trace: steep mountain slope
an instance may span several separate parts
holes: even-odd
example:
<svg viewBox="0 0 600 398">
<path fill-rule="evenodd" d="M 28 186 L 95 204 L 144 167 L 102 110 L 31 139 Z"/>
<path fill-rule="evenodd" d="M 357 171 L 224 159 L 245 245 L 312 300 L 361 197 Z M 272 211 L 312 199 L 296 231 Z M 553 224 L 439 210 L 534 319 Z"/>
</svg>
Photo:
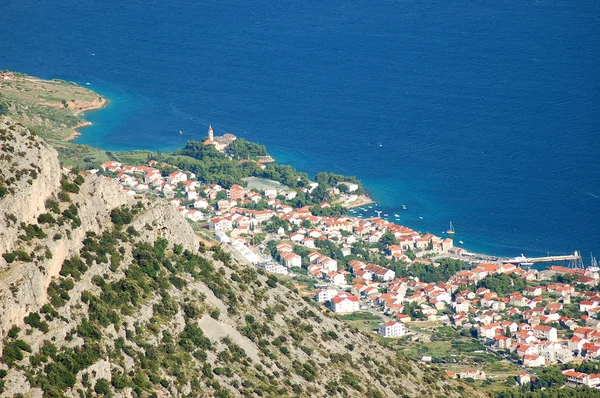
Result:
<svg viewBox="0 0 600 398">
<path fill-rule="evenodd" d="M 472 388 L 447 379 L 440 370 L 405 360 L 394 351 L 381 346 L 372 336 L 365 335 L 326 315 L 313 302 L 301 298 L 293 288 L 247 264 L 236 262 L 218 246 L 208 252 L 197 240 L 188 224 L 168 202 L 131 198 L 116 184 L 102 177 L 69 173 L 58 166 L 55 152 L 38 137 L 8 119 L 0 119 L 0 229 L 2 236 L 0 267 L 0 331 L 2 358 L 0 365 L 0 396 L 90 396 L 97 395 L 132 396 L 408 396 L 482 396 Z"/>
</svg>

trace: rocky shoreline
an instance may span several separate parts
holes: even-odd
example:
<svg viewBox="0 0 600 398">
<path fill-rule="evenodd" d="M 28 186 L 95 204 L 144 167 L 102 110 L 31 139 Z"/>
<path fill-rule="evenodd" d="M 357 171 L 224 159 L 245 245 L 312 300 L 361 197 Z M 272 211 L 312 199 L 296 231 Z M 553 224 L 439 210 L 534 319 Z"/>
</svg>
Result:
<svg viewBox="0 0 600 398">
<path fill-rule="evenodd" d="M 109 101 L 103 97 L 99 97 L 98 101 L 92 102 L 78 103 L 75 101 L 68 104 L 67 108 L 72 109 L 76 116 L 82 116 L 83 112 L 90 111 L 98 110 L 103 108 L 107 105 Z M 82 120 L 82 122 L 73 127 L 73 131 L 72 135 L 68 137 L 65 141 L 72 141 L 79 137 L 82 133 L 78 130 L 85 127 L 91 126 L 93 124 L 91 122 Z"/>
</svg>

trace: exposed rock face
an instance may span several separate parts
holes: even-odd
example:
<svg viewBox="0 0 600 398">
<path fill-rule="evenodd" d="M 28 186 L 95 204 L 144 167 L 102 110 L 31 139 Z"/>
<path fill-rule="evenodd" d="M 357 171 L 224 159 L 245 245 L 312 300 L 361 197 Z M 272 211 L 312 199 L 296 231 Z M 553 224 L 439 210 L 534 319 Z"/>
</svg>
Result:
<svg viewBox="0 0 600 398">
<path fill-rule="evenodd" d="M 13 192 L 9 195 L 0 196 L 0 253 L 9 252 L 17 239 L 17 227 L 16 223 L 7 222 L 7 215 L 12 214 L 23 222 L 30 223 L 34 222 L 39 214 L 45 211 L 44 202 L 59 188 L 61 172 L 57 153 L 51 146 L 22 126 L 15 123 L 7 117 L 0 117 L 0 182 L 4 181 L 7 188 Z M 6 182 L 15 179 L 9 185 Z"/>
<path fill-rule="evenodd" d="M 40 225 L 47 237 L 37 240 L 36 244 L 45 246 L 51 254 L 52 258 L 38 258 L 30 262 L 17 261 L 9 265 L 2 255 L 17 250 L 23 250 L 29 253 L 33 248 L 18 239 L 24 233 L 19 224 L 38 224 L 37 219 L 39 215 L 48 211 L 45 205 L 46 199 L 56 199 L 61 187 L 61 176 L 67 172 L 60 168 L 56 151 L 36 135 L 7 118 L 2 118 L 0 124 L 3 140 L 0 144 L 0 166 L 4 180 L 17 179 L 7 187 L 11 190 L 0 198 L 0 354 L 2 351 L 2 339 L 9 328 L 23 323 L 23 319 L 30 311 L 36 311 L 47 302 L 47 289 L 52 279 L 58 276 L 64 260 L 78 253 L 81 243 L 87 232 L 99 233 L 110 224 L 110 213 L 112 209 L 125 205 L 133 205 L 136 201 L 116 183 L 105 177 L 88 175 L 80 187 L 79 194 L 71 194 L 72 202 L 77 208 L 81 225 L 75 228 L 68 225 L 60 226 Z M 143 239 L 153 243 L 159 236 L 181 243 L 188 251 L 197 249 L 197 241 L 191 228 L 171 204 L 163 201 L 148 203 L 148 209 L 138 216 L 133 226 L 140 231 Z M 53 239 L 59 233 L 61 239 Z"/>
<path fill-rule="evenodd" d="M 157 238 L 162 237 L 168 240 L 171 244 L 175 242 L 181 245 L 187 250 L 196 251 L 198 244 L 198 240 L 192 229 L 185 219 L 179 214 L 174 206 L 166 201 L 153 201 L 148 204 L 146 210 L 136 218 L 132 225 L 141 235 L 143 239 L 150 242 L 154 242 Z"/>
</svg>

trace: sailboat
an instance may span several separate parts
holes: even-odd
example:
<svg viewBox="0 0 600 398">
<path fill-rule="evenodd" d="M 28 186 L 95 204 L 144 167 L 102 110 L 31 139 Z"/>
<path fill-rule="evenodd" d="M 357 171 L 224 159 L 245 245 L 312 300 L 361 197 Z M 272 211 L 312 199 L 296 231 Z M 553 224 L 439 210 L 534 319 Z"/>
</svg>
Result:
<svg viewBox="0 0 600 398">
<path fill-rule="evenodd" d="M 594 254 L 590 253 L 591 261 L 590 268 L 596 270 L 598 269 L 598 263 L 596 259 L 593 255 Z"/>
<path fill-rule="evenodd" d="M 454 235 L 455 233 L 455 231 L 452 223 L 450 220 L 450 226 L 449 230 L 446 231 L 446 233 L 450 235 Z"/>
</svg>

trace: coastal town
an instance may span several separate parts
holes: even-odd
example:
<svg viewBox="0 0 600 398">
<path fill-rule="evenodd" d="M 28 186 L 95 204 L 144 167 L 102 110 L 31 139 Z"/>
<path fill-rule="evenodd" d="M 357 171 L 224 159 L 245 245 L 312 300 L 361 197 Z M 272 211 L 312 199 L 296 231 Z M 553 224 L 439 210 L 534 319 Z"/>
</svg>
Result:
<svg viewBox="0 0 600 398">
<path fill-rule="evenodd" d="M 104 175 L 120 183 L 130 195 L 154 195 L 166 197 L 200 233 L 203 243 L 217 242 L 237 259 L 249 262 L 268 272 L 297 281 L 302 293 L 322 305 L 322 309 L 343 317 L 352 314 L 368 314 L 378 320 L 372 332 L 397 343 L 417 344 L 425 342 L 440 328 L 476 341 L 485 354 L 511 364 L 513 371 L 508 380 L 523 386 L 536 381 L 540 369 L 558 366 L 566 385 L 600 388 L 600 373 L 578 371 L 582 364 L 599 360 L 600 354 L 600 295 L 597 288 L 600 277 L 599 269 L 551 265 L 541 270 L 500 259 L 479 257 L 454 244 L 452 237 L 418 232 L 399 223 L 398 219 L 364 218 L 355 215 L 350 209 L 370 204 L 357 183 L 340 181 L 325 188 L 329 199 L 312 205 L 294 206 L 294 199 L 299 195 L 309 196 L 320 186 L 316 181 L 295 189 L 272 181 L 251 177 L 244 180 L 245 185 L 233 184 L 224 187 L 213 181 L 200 180 L 193 172 L 179 169 L 174 165 L 153 158 L 141 164 L 127 164 L 114 160 L 103 163 L 100 168 L 85 171 Z M 446 367 L 448 376 L 471 380 L 486 380 L 491 378 L 477 361 L 464 361 L 453 365 L 450 358 L 424 354 L 419 360 Z M 203 146 L 213 146 L 224 155 L 236 138 L 232 133 L 216 137 L 211 127 Z M 266 159 L 246 159 L 239 162 L 254 162 L 258 168 L 267 168 Z"/>
</svg>

